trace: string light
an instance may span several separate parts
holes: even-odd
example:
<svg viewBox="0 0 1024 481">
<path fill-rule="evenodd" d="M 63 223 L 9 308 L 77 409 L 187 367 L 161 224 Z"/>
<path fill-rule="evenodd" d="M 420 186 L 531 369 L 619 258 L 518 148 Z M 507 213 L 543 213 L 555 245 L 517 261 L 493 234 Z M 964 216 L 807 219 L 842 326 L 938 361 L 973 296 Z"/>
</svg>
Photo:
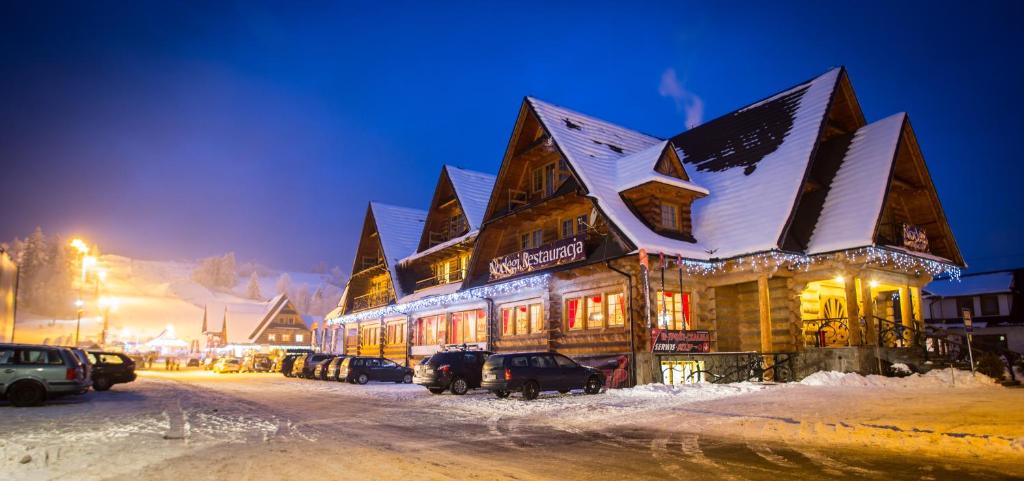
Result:
<svg viewBox="0 0 1024 481">
<path fill-rule="evenodd" d="M 860 263 L 893 268 L 918 275 L 926 273 L 932 276 L 944 275 L 950 279 L 959 281 L 961 269 L 950 263 L 926 258 L 886 248 L 872 246 L 826 254 L 807 255 L 773 250 L 725 260 L 704 260 L 682 259 L 675 262 L 674 268 L 680 268 L 689 275 L 708 276 L 728 270 L 760 270 L 782 268 L 792 271 L 808 271 L 813 265 L 836 260 L 852 264 Z M 470 300 L 514 294 L 523 290 L 548 288 L 551 274 L 543 274 L 447 294 L 434 296 L 337 317 L 327 321 L 328 325 L 344 324 L 448 306 Z"/>
</svg>

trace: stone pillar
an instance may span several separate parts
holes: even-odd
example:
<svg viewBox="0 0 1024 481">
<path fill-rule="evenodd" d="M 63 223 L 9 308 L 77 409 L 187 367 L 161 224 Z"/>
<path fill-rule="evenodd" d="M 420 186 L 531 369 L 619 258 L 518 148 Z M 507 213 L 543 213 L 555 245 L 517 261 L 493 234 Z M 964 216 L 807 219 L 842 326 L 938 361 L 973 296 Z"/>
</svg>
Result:
<svg viewBox="0 0 1024 481">
<path fill-rule="evenodd" d="M 849 346 L 861 346 L 863 343 L 860 327 L 860 309 L 857 300 L 857 291 L 856 286 L 858 278 L 851 276 L 844 281 L 845 289 L 846 306 L 848 316 L 847 320 L 850 334 L 849 341 Z"/>
<path fill-rule="evenodd" d="M 876 319 L 874 317 L 874 295 L 869 281 L 862 279 L 861 288 L 861 297 L 863 301 L 861 312 L 861 316 L 865 319 L 865 324 L 866 343 L 872 345 L 878 345 L 878 327 Z"/>
</svg>

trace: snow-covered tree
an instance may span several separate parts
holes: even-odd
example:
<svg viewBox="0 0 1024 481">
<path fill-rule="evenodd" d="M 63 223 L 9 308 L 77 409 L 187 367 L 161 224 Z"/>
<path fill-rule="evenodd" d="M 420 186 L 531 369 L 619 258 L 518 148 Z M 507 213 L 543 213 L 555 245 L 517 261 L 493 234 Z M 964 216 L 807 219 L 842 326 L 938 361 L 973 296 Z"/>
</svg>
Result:
<svg viewBox="0 0 1024 481">
<path fill-rule="evenodd" d="M 227 289 L 233 288 L 237 284 L 236 262 L 234 252 L 230 252 L 219 258 L 219 268 L 217 271 L 217 286 Z"/>
<path fill-rule="evenodd" d="M 293 293 L 288 295 L 295 304 L 297 309 L 302 313 L 306 314 L 309 313 L 311 300 L 310 288 L 308 284 L 302 283 L 297 287 Z"/>
<path fill-rule="evenodd" d="M 278 294 L 287 294 L 291 287 L 291 279 L 288 273 L 282 273 L 279 277 L 275 285 L 275 289 Z"/>
<path fill-rule="evenodd" d="M 262 296 L 260 291 L 259 282 L 259 277 L 257 273 L 253 271 L 250 276 L 249 281 L 247 287 L 247 297 L 251 299 L 258 300 L 262 300 Z"/>
</svg>

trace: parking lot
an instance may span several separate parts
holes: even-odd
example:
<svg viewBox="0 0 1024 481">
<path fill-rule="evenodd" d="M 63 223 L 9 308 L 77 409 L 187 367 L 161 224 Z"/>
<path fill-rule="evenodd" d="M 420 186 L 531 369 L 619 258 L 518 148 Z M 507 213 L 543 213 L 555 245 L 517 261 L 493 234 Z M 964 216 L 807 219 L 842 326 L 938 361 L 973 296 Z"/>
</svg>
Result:
<svg viewBox="0 0 1024 481">
<path fill-rule="evenodd" d="M 280 479 L 299 475 L 319 479 L 626 479 L 773 479 L 783 475 L 822 480 L 840 476 L 875 479 L 1005 479 L 1015 468 L 975 464 L 968 459 L 902 457 L 882 448 L 825 447 L 815 442 L 755 435 L 773 425 L 743 412 L 791 397 L 796 389 L 755 385 L 719 386 L 666 394 L 655 390 L 621 390 L 594 396 L 545 394 L 535 401 L 500 399 L 478 390 L 465 396 L 432 395 L 418 385 L 382 383 L 364 385 L 286 378 L 278 374 L 223 374 L 187 370 L 177 372 L 143 371 L 137 382 L 117 386 L 111 391 L 64 398 L 41 408 L 15 408 L 0 404 L 0 419 L 5 435 L 0 447 L 4 463 L 0 479 Z M 856 391 L 837 389 L 830 393 L 838 407 L 845 402 L 859 404 Z M 676 404 L 682 417 L 666 417 L 666 411 Z M 1003 389 L 969 395 L 1002 396 Z M 659 418 L 673 429 L 655 429 Z"/>
</svg>

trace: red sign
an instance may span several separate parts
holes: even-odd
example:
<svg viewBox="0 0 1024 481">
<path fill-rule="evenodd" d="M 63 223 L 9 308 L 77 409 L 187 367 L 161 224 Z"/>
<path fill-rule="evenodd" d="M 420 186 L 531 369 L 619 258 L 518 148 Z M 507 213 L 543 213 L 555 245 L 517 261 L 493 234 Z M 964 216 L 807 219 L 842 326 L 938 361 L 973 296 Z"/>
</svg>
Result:
<svg viewBox="0 0 1024 481">
<path fill-rule="evenodd" d="M 651 333 L 652 337 L 652 352 L 661 354 L 684 353 L 705 353 L 710 352 L 710 331 L 702 330 L 678 330 L 652 329 Z"/>
</svg>

